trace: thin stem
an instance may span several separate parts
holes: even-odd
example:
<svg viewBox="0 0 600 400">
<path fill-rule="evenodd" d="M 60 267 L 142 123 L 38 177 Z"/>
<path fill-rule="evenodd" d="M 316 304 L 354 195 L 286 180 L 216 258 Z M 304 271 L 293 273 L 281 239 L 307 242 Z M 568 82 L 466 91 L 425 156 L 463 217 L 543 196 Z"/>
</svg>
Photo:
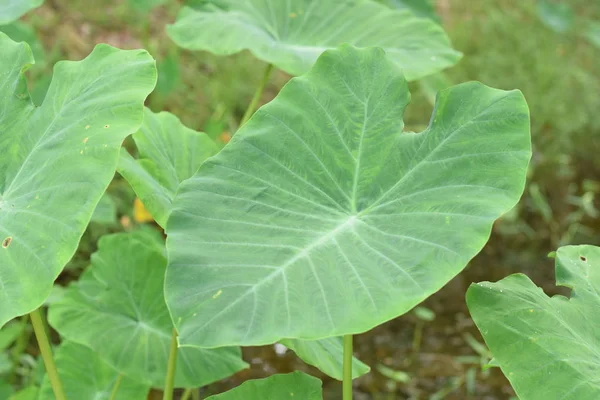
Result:
<svg viewBox="0 0 600 400">
<path fill-rule="evenodd" d="M 116 400 L 118 391 L 122 380 L 123 379 L 123 375 L 121 374 L 119 374 L 114 384 L 109 400 Z"/>
<path fill-rule="evenodd" d="M 177 346 L 177 331 L 173 328 L 170 346 L 170 350 L 167 369 L 167 373 L 165 381 L 165 386 L 164 391 L 163 400 L 173 400 L 174 383 L 176 364 L 178 347 Z"/>
<path fill-rule="evenodd" d="M 256 109 L 270 76 L 273 69 L 273 64 L 268 64 L 264 72 L 263 78 L 254 95 L 250 103 L 243 116 L 239 126 L 243 126 L 250 118 Z"/>
<path fill-rule="evenodd" d="M 47 336 L 44 323 L 39 308 L 30 313 L 30 317 L 38 344 L 45 366 L 47 375 L 48 375 L 56 400 L 66 400 L 66 396 L 61 382 L 59 376 L 58 371 L 53 358 L 51 346 Z"/>
<path fill-rule="evenodd" d="M 345 335 L 343 338 L 343 400 L 352 400 L 353 395 L 352 382 L 352 369 L 353 347 L 353 335 Z"/>
<path fill-rule="evenodd" d="M 191 388 L 187 388 L 182 395 L 180 400 L 189 400 L 192 394 L 193 389 Z"/>
</svg>

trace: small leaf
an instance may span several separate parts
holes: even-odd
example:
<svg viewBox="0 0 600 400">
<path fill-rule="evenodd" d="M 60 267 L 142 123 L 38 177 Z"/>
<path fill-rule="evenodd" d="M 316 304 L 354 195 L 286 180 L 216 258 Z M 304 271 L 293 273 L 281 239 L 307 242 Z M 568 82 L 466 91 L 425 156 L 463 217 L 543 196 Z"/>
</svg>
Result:
<svg viewBox="0 0 600 400">
<path fill-rule="evenodd" d="M 120 379 L 116 398 L 113 400 L 146 400 L 149 390 L 148 386 L 137 382 L 127 377 L 119 377 L 119 373 L 100 358 L 97 353 L 86 347 L 72 342 L 63 342 L 57 349 L 54 356 L 67 399 L 86 400 L 109 400 L 116 381 Z M 48 376 L 45 374 L 40 390 L 38 400 L 54 400 L 55 398 Z"/>
<path fill-rule="evenodd" d="M 0 327 L 9 320 L 32 311 L 42 304 L 51 291 L 53 282 L 73 255 L 96 206 L 114 174 L 122 141 L 125 137 L 138 129 L 143 118 L 143 101 L 152 89 L 157 78 L 153 60 L 145 50 L 122 51 L 106 45 L 98 45 L 90 55 L 80 62 L 58 62 L 46 99 L 39 108 L 31 103 L 23 73 L 33 61 L 29 47 L 24 43 L 16 44 L 0 32 L 0 60 L 11 60 L 0 62 L 0 87 L 5 88 L 0 99 L 0 217 L 0 294 Z"/>
<path fill-rule="evenodd" d="M 208 397 L 206 400 L 322 400 L 322 382 L 318 379 L 301 372 L 295 372 L 288 374 L 277 374 L 265 379 L 246 381 L 238 387 L 222 394 Z"/>
<path fill-rule="evenodd" d="M 471 285 L 467 293 L 467 303 L 472 316 L 481 332 L 497 363 L 521 399 L 536 400 L 552 399 L 575 400 L 600 398 L 600 382 L 597 375 L 600 370 L 600 319 L 596 317 L 600 308 L 600 248 L 593 246 L 568 246 L 558 249 L 556 259 L 556 284 L 573 289 L 570 298 L 558 295 L 549 297 L 523 274 L 514 274 L 496 283 L 483 282 Z"/>
<path fill-rule="evenodd" d="M 22 16 L 29 11 L 42 5 L 43 0 L 0 0 L 0 25 L 8 24 L 18 19 Z"/>
<path fill-rule="evenodd" d="M 118 371 L 139 381 L 155 387 L 164 387 L 171 332 L 173 328 L 162 294 L 163 281 L 166 264 L 164 245 L 156 232 L 149 230 L 140 230 L 129 233 L 122 233 L 104 236 L 100 239 L 98 252 L 93 254 L 91 267 L 83 274 L 79 281 L 69 286 L 63 298 L 49 307 L 49 322 L 61 335 L 69 340 L 86 345 L 96 351 L 102 359 Z M 248 366 L 241 359 L 240 348 L 228 347 L 211 350 L 180 348 L 178 352 L 175 382 L 177 387 L 199 387 L 227 377 Z"/>
<path fill-rule="evenodd" d="M 400 71 L 380 49 L 362 49 L 347 46 L 324 53 L 309 74 L 291 80 L 273 101 L 259 109 L 220 153 L 203 163 L 196 174 L 180 186 L 167 227 L 169 259 L 164 293 L 182 344 L 203 347 L 270 344 L 283 339 L 319 339 L 363 332 L 412 309 L 459 273 L 488 240 L 493 221 L 516 204 L 523 190 L 528 162 L 531 155 L 528 110 L 521 92 L 496 90 L 472 81 L 440 92 L 429 127 L 421 133 L 403 132 L 402 116 L 410 95 Z"/>
<path fill-rule="evenodd" d="M 118 168 L 119 173 L 127 180 L 141 200 L 145 207 L 160 226 L 165 227 L 167 218 L 172 208 L 172 200 L 181 183 L 193 175 L 206 159 L 217 152 L 217 148 L 213 141 L 205 134 L 185 127 L 178 118 L 171 114 L 164 112 L 156 114 L 146 108 L 144 122 L 141 128 L 133 136 L 139 152 L 139 160 L 134 160 L 123 148 Z"/>
<path fill-rule="evenodd" d="M 342 338 L 338 337 L 334 337 L 315 341 L 291 339 L 285 339 L 280 341 L 280 343 L 294 351 L 303 361 L 317 368 L 329 376 L 341 381 L 343 378 L 343 373 L 342 369 L 343 363 L 343 345 Z M 370 367 L 353 357 L 352 369 L 354 379 L 366 374 L 370 371 Z"/>
<path fill-rule="evenodd" d="M 257 57 L 293 75 L 299 75 L 308 71 L 323 51 L 348 43 L 361 47 L 379 46 L 385 49 L 390 58 L 402 68 L 407 79 L 412 80 L 434 73 L 453 65 L 461 58 L 461 54 L 451 48 L 449 40 L 442 28 L 431 20 L 419 18 L 409 11 L 392 9 L 372 1 L 351 2 L 347 1 L 283 0 L 221 0 L 201 3 L 193 7 L 184 7 L 175 24 L 168 27 L 168 35 L 181 47 L 193 50 L 205 50 L 220 55 L 229 55 L 248 49 Z"/>
</svg>

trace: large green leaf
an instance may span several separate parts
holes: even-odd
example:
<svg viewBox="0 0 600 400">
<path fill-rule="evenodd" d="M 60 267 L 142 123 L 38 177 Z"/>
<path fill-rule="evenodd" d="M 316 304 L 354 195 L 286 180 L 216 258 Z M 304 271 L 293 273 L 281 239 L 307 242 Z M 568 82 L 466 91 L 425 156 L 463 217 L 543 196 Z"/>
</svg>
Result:
<svg viewBox="0 0 600 400">
<path fill-rule="evenodd" d="M 322 400 L 321 380 L 300 372 L 294 372 L 289 374 L 277 374 L 265 379 L 246 381 L 238 387 L 222 394 L 208 397 L 206 400 L 295 400 L 299 399 L 306 400 Z"/>
<path fill-rule="evenodd" d="M 178 328 L 181 343 L 204 347 L 267 344 L 285 338 L 318 339 L 362 332 L 410 310 L 453 278 L 483 246 L 489 236 L 492 222 L 516 203 L 523 190 L 530 149 L 528 108 L 520 92 L 491 89 L 479 83 L 466 83 L 440 92 L 429 128 L 420 133 L 403 132 L 402 116 L 409 99 L 407 85 L 399 70 L 380 49 L 358 49 L 349 46 L 323 54 L 310 74 L 290 81 L 275 100 L 260 109 L 220 153 L 204 162 L 196 175 L 181 184 L 167 228 L 169 259 L 165 288 L 167 303 Z"/>
<path fill-rule="evenodd" d="M 153 59 L 143 50 L 123 51 L 101 44 L 84 60 L 77 62 L 61 62 L 56 64 L 54 77 L 46 99 L 40 107 L 35 107 L 30 101 L 23 72 L 33 61 L 29 47 L 23 43 L 16 44 L 0 32 L 0 155 L 0 287 L 0 326 L 16 316 L 27 313 L 41 305 L 52 289 L 52 283 L 72 256 L 98 202 L 114 174 L 119 156 L 119 149 L 124 138 L 138 129 L 143 119 L 143 101 L 155 85 L 156 73 Z"/>
<path fill-rule="evenodd" d="M 71 285 L 62 299 L 51 305 L 49 312 L 49 322 L 60 334 L 70 340 L 90 347 L 115 369 L 141 382 L 145 382 L 155 387 L 163 387 L 166 371 L 171 333 L 173 326 L 162 295 L 163 282 L 166 265 L 164 245 L 154 232 L 144 230 L 101 237 L 98 252 L 92 255 L 92 264 L 79 281 Z M 178 353 L 175 383 L 177 387 L 198 387 L 224 378 L 248 366 L 242 361 L 240 348 L 229 347 L 211 350 L 180 348 Z"/>
<path fill-rule="evenodd" d="M 600 307 L 600 248 L 593 246 L 568 246 L 558 249 L 556 257 L 556 284 L 573 289 L 569 298 L 560 295 L 549 297 L 527 277 L 522 274 L 512 275 L 496 283 L 485 282 L 471 285 L 467 293 L 467 302 L 472 316 L 495 359 L 521 399 L 526 400 L 562 399 L 567 400 L 600 399 L 600 319 L 597 314 Z"/>
<path fill-rule="evenodd" d="M 95 353 L 90 349 L 84 346 L 70 342 L 63 342 L 57 350 L 55 354 L 56 363 L 67 399 L 86 400 L 146 400 L 150 388 L 127 377 L 119 377 L 119 373 L 106 363 Z M 39 394 L 38 400 L 54 400 L 55 397 L 47 374 L 43 379 Z M 116 383 L 120 378 L 116 398 L 111 399 L 111 394 Z"/>
<path fill-rule="evenodd" d="M 0 0 L 0 25 L 8 24 L 16 20 L 29 11 L 42 5 L 43 0 Z"/>
<path fill-rule="evenodd" d="M 432 0 L 377 0 L 380 2 L 394 8 L 399 9 L 404 9 L 409 10 L 418 16 L 422 17 L 429 18 L 439 23 L 439 17 L 436 13 Z"/>
<path fill-rule="evenodd" d="M 194 50 L 204 50 L 221 55 L 229 55 L 248 49 L 257 57 L 293 75 L 299 75 L 308 71 L 322 52 L 345 43 L 350 43 L 360 47 L 378 46 L 384 48 L 392 60 L 402 67 L 407 79 L 412 80 L 434 73 L 455 64 L 462 55 L 451 48 L 449 40 L 441 27 L 430 20 L 419 18 L 408 10 L 395 10 L 370 0 L 212 0 L 200 2 L 196 7 L 184 7 L 175 24 L 168 27 L 168 35 L 181 47 Z"/>
<path fill-rule="evenodd" d="M 158 224 L 164 227 L 172 207 L 172 200 L 181 182 L 193 175 L 204 160 L 218 151 L 215 144 L 206 134 L 195 131 L 184 126 L 177 117 L 169 113 L 164 112 L 156 114 L 146 108 L 144 122 L 140 130 L 133 135 L 139 154 L 139 160 L 134 160 L 126 150 L 122 150 L 118 169 L 119 173 L 125 177 L 147 209 Z"/>
<path fill-rule="evenodd" d="M 280 343 L 294 351 L 296 355 L 308 364 L 314 366 L 329 376 L 339 380 L 343 380 L 343 342 L 341 337 L 333 337 L 314 341 L 309 340 L 287 339 L 280 340 Z M 371 368 L 354 357 L 352 367 L 353 378 L 357 378 L 369 372 Z"/>
</svg>

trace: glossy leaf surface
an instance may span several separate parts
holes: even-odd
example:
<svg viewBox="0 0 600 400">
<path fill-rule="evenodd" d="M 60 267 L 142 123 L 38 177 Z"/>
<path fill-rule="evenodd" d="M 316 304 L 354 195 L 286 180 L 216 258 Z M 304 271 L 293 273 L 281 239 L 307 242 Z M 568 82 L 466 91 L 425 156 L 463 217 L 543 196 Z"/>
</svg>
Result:
<svg viewBox="0 0 600 400">
<path fill-rule="evenodd" d="M 64 389 L 68 399 L 87 400 L 146 400 L 150 388 L 127 377 L 122 377 L 118 387 L 116 398 L 112 399 L 110 397 L 116 382 L 119 377 L 119 373 L 99 358 L 97 354 L 87 347 L 71 342 L 63 342 L 57 349 L 54 355 Z M 54 400 L 55 397 L 47 375 L 45 375 L 39 393 L 38 400 Z"/>
<path fill-rule="evenodd" d="M 29 47 L 23 43 L 16 44 L 0 32 L 0 85 L 3 89 L 0 98 L 0 215 L 0 325 L 17 316 L 27 313 L 40 306 L 51 291 L 52 283 L 72 256 L 98 202 L 115 172 L 121 144 L 124 138 L 138 129 L 143 118 L 143 101 L 155 85 L 156 73 L 153 59 L 143 50 L 125 51 L 99 44 L 88 57 L 78 62 L 61 62 L 56 64 L 54 76 L 45 101 L 40 107 L 35 107 L 30 101 L 23 72 L 33 61 Z"/>
<path fill-rule="evenodd" d="M 284 338 L 317 339 L 363 332 L 408 311 L 453 278 L 483 246 L 489 236 L 493 221 L 515 204 L 522 193 L 530 152 L 528 108 L 520 92 L 492 89 L 476 82 L 464 84 L 440 92 L 429 128 L 420 133 L 403 132 L 402 116 L 410 94 L 400 71 L 380 49 L 358 49 L 348 46 L 323 54 L 310 74 L 290 81 L 273 101 L 260 109 L 221 152 L 204 163 L 195 176 L 184 182 L 174 201 L 174 209 L 167 224 L 169 260 L 165 289 L 166 297 L 182 343 L 202 347 L 269 344 Z"/>
<path fill-rule="evenodd" d="M 325 339 L 313 341 L 309 340 L 285 339 L 279 342 L 295 352 L 297 356 L 305 362 L 317 368 L 329 376 L 341 381 L 343 378 L 343 345 L 342 338 L 338 337 L 334 337 Z M 357 378 L 369 372 L 370 367 L 354 357 L 353 359 L 353 378 Z"/>
<path fill-rule="evenodd" d="M 146 108 L 144 121 L 140 130 L 133 135 L 139 154 L 139 159 L 135 160 L 126 150 L 122 149 L 118 170 L 128 181 L 148 211 L 159 225 L 164 227 L 172 207 L 172 200 L 182 181 L 192 176 L 204 160 L 217 152 L 217 147 L 207 135 L 185 127 L 174 115 L 164 112 L 157 114 Z"/>
<path fill-rule="evenodd" d="M 172 325 L 162 294 L 163 282 L 166 265 L 164 246 L 155 232 L 145 230 L 104 236 L 100 239 L 98 252 L 92 255 L 92 265 L 79 280 L 68 288 L 63 298 L 50 306 L 49 322 L 61 335 L 72 341 L 86 345 L 98 352 L 102 358 L 114 368 L 131 377 L 155 387 L 163 387 L 167 364 Z M 231 347 L 212 350 L 189 348 L 179 348 L 175 381 L 176 387 L 199 387 L 229 376 L 248 366 L 241 359 L 241 349 Z"/>
<path fill-rule="evenodd" d="M 204 50 L 221 55 L 229 55 L 248 49 L 257 57 L 293 75 L 299 75 L 308 71 L 323 51 L 348 43 L 361 47 L 382 47 L 393 60 L 402 68 L 407 79 L 412 80 L 437 72 L 456 63 L 462 55 L 452 49 L 448 38 L 441 27 L 430 20 L 416 17 L 411 11 L 393 9 L 369 0 L 285 0 L 215 0 L 201 2 L 195 7 L 187 7 L 182 10 L 175 24 L 168 28 L 169 36 L 181 47 L 194 50 Z"/>
<path fill-rule="evenodd" d="M 600 398 L 600 382 L 598 375 L 600 368 L 600 319 L 596 317 L 600 308 L 600 248 L 593 246 L 567 246 L 559 249 L 556 254 L 556 284 L 572 289 L 569 299 L 560 295 L 549 297 L 524 274 L 515 274 L 495 283 L 485 282 L 471 285 L 467 293 L 467 303 L 472 316 L 500 367 L 521 399 L 534 400 L 555 399 L 572 400 Z"/>
<path fill-rule="evenodd" d="M 29 11 L 42 5 L 43 0 L 0 0 L 0 25 L 8 24 L 18 19 L 22 16 Z"/>
<path fill-rule="evenodd" d="M 238 387 L 222 394 L 208 397 L 207 400 L 295 400 L 299 399 L 306 400 L 322 400 L 321 380 L 300 372 L 295 372 L 288 374 L 277 374 L 265 379 L 246 381 Z"/>
</svg>

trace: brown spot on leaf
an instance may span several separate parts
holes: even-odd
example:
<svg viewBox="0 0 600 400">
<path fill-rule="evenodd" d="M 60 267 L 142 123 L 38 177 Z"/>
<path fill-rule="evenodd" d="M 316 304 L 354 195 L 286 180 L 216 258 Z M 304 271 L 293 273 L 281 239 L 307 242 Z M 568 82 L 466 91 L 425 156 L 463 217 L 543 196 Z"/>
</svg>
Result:
<svg viewBox="0 0 600 400">
<path fill-rule="evenodd" d="M 110 125 L 107 124 L 105 125 L 104 126 L 105 129 L 109 128 Z"/>
<path fill-rule="evenodd" d="M 2 247 L 6 249 L 7 248 L 9 247 L 11 243 L 13 238 L 12 237 L 8 237 L 2 241 Z"/>
<path fill-rule="evenodd" d="M 584 256 L 580 256 L 580 260 L 586 262 L 587 260 L 588 259 Z"/>
</svg>

